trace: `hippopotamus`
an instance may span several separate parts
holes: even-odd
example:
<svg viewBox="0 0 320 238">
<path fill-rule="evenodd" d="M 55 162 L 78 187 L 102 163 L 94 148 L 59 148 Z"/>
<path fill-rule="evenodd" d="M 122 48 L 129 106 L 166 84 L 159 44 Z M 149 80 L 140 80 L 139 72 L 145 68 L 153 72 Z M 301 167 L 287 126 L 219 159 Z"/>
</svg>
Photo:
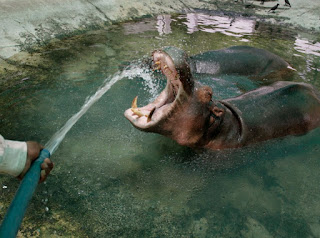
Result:
<svg viewBox="0 0 320 238">
<path fill-rule="evenodd" d="M 242 147 L 255 143 L 290 135 L 300 135 L 304 134 L 320 125 L 320 94 L 312 85 L 305 83 L 279 81 L 267 86 L 264 86 L 235 97 L 221 100 L 213 100 L 213 92 L 210 87 L 195 81 L 191 70 L 190 59 L 184 51 L 173 47 L 169 47 L 162 50 L 157 50 L 152 53 L 152 58 L 155 67 L 167 77 L 167 84 L 165 88 L 155 100 L 144 107 L 137 107 L 137 96 L 133 101 L 131 107 L 125 111 L 124 115 L 137 129 L 147 132 L 157 133 L 168 137 L 183 145 L 195 148 L 203 148 L 217 150 Z"/>
<path fill-rule="evenodd" d="M 201 53 L 190 57 L 189 62 L 190 68 L 192 73 L 205 74 L 209 74 L 213 76 L 234 74 L 246 76 L 252 79 L 265 79 L 263 80 L 272 79 L 286 79 L 296 70 L 290 66 L 290 64 L 280 57 L 266 50 L 248 46 L 234 46 L 228 48 Z"/>
</svg>

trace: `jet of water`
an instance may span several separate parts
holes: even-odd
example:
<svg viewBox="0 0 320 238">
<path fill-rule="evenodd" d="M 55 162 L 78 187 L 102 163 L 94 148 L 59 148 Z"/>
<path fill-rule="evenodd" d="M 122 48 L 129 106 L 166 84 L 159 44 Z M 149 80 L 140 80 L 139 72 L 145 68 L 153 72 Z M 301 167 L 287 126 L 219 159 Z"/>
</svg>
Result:
<svg viewBox="0 0 320 238">
<path fill-rule="evenodd" d="M 138 76 L 149 79 L 150 75 L 145 69 L 138 66 L 130 66 L 121 72 L 116 72 L 113 76 L 109 77 L 104 81 L 102 86 L 95 92 L 95 94 L 88 98 L 86 100 L 84 104 L 79 111 L 70 118 L 60 130 L 56 132 L 46 144 L 45 147 L 50 153 L 52 155 L 58 147 L 64 138 L 67 133 L 80 118 L 86 113 L 88 109 L 106 93 L 115 83 L 124 78 L 128 78 L 131 79 Z"/>
</svg>

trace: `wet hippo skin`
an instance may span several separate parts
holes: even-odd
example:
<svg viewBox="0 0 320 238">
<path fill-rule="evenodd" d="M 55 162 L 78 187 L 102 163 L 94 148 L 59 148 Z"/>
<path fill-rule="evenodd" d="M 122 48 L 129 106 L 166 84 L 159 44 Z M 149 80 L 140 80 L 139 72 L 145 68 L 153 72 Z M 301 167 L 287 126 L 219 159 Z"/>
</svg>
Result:
<svg viewBox="0 0 320 238">
<path fill-rule="evenodd" d="M 235 148 L 275 138 L 283 137 L 289 135 L 299 135 L 304 134 L 320 125 L 320 94 L 313 86 L 305 83 L 300 83 L 281 81 L 259 88 L 236 97 L 218 101 L 212 99 L 213 93 L 211 87 L 201 85 L 193 79 L 188 56 L 180 49 L 172 47 L 153 52 L 153 59 L 155 67 L 167 77 L 167 86 L 154 101 L 147 105 L 139 108 L 135 97 L 131 107 L 125 111 L 126 118 L 137 128 L 143 131 L 158 133 L 173 139 L 182 145 L 198 148 L 217 149 Z"/>
<path fill-rule="evenodd" d="M 205 52 L 197 55 L 191 56 L 189 62 L 192 73 L 209 74 L 213 76 L 233 74 L 243 75 L 253 79 L 266 79 L 275 78 L 278 80 L 287 78 L 293 72 L 293 68 L 284 60 L 280 57 L 268 51 L 248 46 L 234 46 L 224 49 Z"/>
<path fill-rule="evenodd" d="M 283 81 L 279 81 L 269 86 L 262 87 L 237 97 L 219 101 L 214 103 L 219 109 L 224 111 L 224 118 L 220 118 L 221 122 L 213 134 L 209 135 L 209 143 L 203 146 L 205 147 L 215 149 L 240 147 L 246 145 L 257 142 L 290 135 L 299 135 L 304 134 L 320 125 L 320 97 L 318 92 L 311 85 L 304 83 L 296 83 Z"/>
</svg>

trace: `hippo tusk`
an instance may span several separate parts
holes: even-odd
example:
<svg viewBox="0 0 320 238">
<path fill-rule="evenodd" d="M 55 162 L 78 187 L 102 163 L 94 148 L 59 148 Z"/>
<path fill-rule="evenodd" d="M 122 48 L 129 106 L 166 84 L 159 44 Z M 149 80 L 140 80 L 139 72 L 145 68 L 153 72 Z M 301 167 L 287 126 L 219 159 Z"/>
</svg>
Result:
<svg viewBox="0 0 320 238">
<path fill-rule="evenodd" d="M 137 96 L 133 99 L 131 107 L 131 112 L 132 110 L 133 114 L 139 116 L 139 117 L 144 116 L 144 114 L 140 112 L 137 106 L 137 100 L 138 96 Z"/>
<path fill-rule="evenodd" d="M 137 96 L 133 99 L 131 107 L 131 112 L 132 110 L 133 114 L 139 116 L 137 117 L 141 117 L 144 116 L 149 118 L 149 115 L 150 117 L 150 121 L 151 119 L 152 114 L 151 117 L 150 114 L 148 115 L 143 114 L 139 109 L 137 106 L 137 100 L 138 96 Z M 155 109 L 155 107 L 152 111 L 152 112 L 153 114 L 153 112 Z"/>
<path fill-rule="evenodd" d="M 138 111 L 140 110 L 136 108 L 131 108 L 131 110 L 133 113 L 133 114 L 138 116 L 139 117 L 145 116 L 142 112 Z"/>
<path fill-rule="evenodd" d="M 137 100 L 138 96 L 137 96 L 133 99 L 132 103 L 131 108 L 137 108 Z"/>
</svg>

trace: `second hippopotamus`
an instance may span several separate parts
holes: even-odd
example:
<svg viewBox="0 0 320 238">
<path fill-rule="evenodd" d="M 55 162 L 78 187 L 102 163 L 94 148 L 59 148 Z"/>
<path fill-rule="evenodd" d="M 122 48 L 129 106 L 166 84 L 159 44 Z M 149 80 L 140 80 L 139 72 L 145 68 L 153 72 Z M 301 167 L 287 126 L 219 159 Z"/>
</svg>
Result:
<svg viewBox="0 0 320 238">
<path fill-rule="evenodd" d="M 210 87 L 201 85 L 193 79 L 189 58 L 183 50 L 172 47 L 161 50 L 153 51 L 152 57 L 155 67 L 161 71 L 167 78 L 167 86 L 154 101 L 144 107 L 138 107 L 136 98 L 134 99 L 131 107 L 125 111 L 125 117 L 137 128 L 142 131 L 158 133 L 171 138 L 182 145 L 199 148 L 218 149 L 235 148 L 283 136 L 304 134 L 320 125 L 320 93 L 310 84 L 281 81 L 246 93 L 236 97 L 218 101 L 213 99 L 213 92 Z"/>
<path fill-rule="evenodd" d="M 250 78 L 259 80 L 264 79 L 264 80 L 271 79 L 287 79 L 296 70 L 290 66 L 289 63 L 277 55 L 263 49 L 247 46 L 233 46 L 228 48 L 217 50 L 209 51 L 199 54 L 190 57 L 189 62 L 190 68 L 192 73 L 209 74 L 213 76 L 236 74 L 246 76 Z"/>
</svg>

